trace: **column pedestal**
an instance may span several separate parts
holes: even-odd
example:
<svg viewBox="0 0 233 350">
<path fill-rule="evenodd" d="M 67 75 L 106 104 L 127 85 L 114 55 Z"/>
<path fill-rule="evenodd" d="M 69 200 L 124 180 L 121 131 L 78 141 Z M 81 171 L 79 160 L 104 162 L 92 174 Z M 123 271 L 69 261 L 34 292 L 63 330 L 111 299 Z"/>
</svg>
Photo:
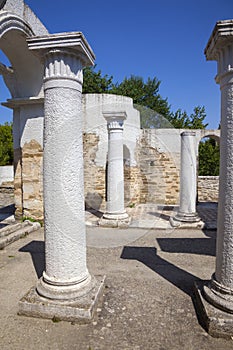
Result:
<svg viewBox="0 0 233 350">
<path fill-rule="evenodd" d="M 107 177 L 107 206 L 106 211 L 101 219 L 99 223 L 101 226 L 112 227 L 128 227 L 130 222 L 130 218 L 126 212 L 124 204 L 124 179 L 123 156 L 123 123 L 126 118 L 126 114 L 123 112 L 111 112 L 107 113 L 104 113 L 104 116 L 107 121 L 108 133 L 108 154 Z"/>
<path fill-rule="evenodd" d="M 218 63 L 218 74 L 215 81 L 220 84 L 221 94 L 221 130 L 220 153 L 219 200 L 218 211 L 216 254 L 216 268 L 211 280 L 200 283 L 196 283 L 196 299 L 199 313 L 203 320 L 209 333 L 214 336 L 218 337 L 233 338 L 233 192 L 232 188 L 233 178 L 233 169 L 232 165 L 233 153 L 233 20 L 218 21 L 206 48 L 205 53 L 208 60 L 216 60 Z"/>
<path fill-rule="evenodd" d="M 19 303 L 19 314 L 38 317 L 53 318 L 70 321 L 87 321 L 91 318 L 102 289 L 104 278 L 96 278 L 90 275 L 86 263 L 86 243 L 84 197 L 83 162 L 81 97 L 82 89 L 82 67 L 92 64 L 92 53 L 81 33 L 68 33 L 28 39 L 30 49 L 35 50 L 44 58 L 45 64 L 44 91 L 44 142 L 43 165 L 45 247 L 45 270 L 39 281 Z"/>
</svg>

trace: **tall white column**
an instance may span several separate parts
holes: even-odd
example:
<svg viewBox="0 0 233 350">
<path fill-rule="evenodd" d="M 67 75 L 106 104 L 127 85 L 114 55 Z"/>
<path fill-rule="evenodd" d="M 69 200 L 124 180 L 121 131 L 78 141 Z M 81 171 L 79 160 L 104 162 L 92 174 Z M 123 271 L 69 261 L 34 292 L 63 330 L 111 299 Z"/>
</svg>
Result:
<svg viewBox="0 0 233 350">
<path fill-rule="evenodd" d="M 177 215 L 173 218 L 177 221 L 186 222 L 194 222 L 201 221 L 196 211 L 196 204 L 197 182 L 197 171 L 196 140 L 196 133 L 190 130 L 186 130 L 181 135 L 181 145 L 180 186 L 180 204 L 179 209 Z"/>
<path fill-rule="evenodd" d="M 93 54 L 80 32 L 64 35 L 55 35 L 47 37 L 29 39 L 29 48 L 38 52 L 44 58 L 45 64 L 44 91 L 44 164 L 43 174 L 44 196 L 45 250 L 45 270 L 42 277 L 37 284 L 36 291 L 39 296 L 60 303 L 73 302 L 88 294 L 95 286 L 95 279 L 90 276 L 86 263 L 86 243 L 84 199 L 83 158 L 81 98 L 82 86 L 82 66 L 93 63 Z M 58 316 L 67 320 L 67 310 L 57 308 Z M 51 316 L 49 310 L 38 308 L 44 317 Z"/>
<path fill-rule="evenodd" d="M 38 292 L 42 295 L 51 298 L 65 299 L 80 293 L 84 285 L 90 284 L 90 277 L 86 265 L 86 253 L 84 199 L 82 132 L 81 101 L 82 79 L 82 64 L 78 54 L 68 49 L 50 49 L 45 55 L 45 69 L 44 90 L 45 94 L 44 113 L 44 174 L 43 178 L 44 190 L 44 205 L 46 270 L 37 288 Z"/>
<path fill-rule="evenodd" d="M 216 262 L 216 268 L 211 280 L 208 284 L 203 287 L 205 300 L 212 306 L 212 310 L 206 303 L 205 311 L 209 320 L 209 332 L 214 335 L 221 336 L 233 336 L 233 162 L 233 64 L 233 20 L 226 20 L 217 22 L 206 48 L 205 52 L 207 60 L 216 60 L 218 63 L 218 73 L 215 81 L 220 84 L 221 94 L 221 128 L 220 151 L 219 199 L 218 212 L 217 239 Z M 213 314 L 215 319 L 213 322 Z"/>
<path fill-rule="evenodd" d="M 104 116 L 107 121 L 108 135 L 108 155 L 107 178 L 107 206 L 106 211 L 101 220 L 100 224 L 104 226 L 120 226 L 129 223 L 129 217 L 125 210 L 124 201 L 124 179 L 123 156 L 123 124 L 126 117 L 126 112 L 111 112 L 109 113 L 104 113 Z"/>
</svg>

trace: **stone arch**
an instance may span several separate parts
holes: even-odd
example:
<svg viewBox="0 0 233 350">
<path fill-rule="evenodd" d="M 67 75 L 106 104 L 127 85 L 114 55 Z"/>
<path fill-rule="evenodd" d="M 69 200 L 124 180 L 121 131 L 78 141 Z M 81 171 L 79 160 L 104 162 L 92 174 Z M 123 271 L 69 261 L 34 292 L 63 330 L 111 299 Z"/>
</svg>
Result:
<svg viewBox="0 0 233 350">
<path fill-rule="evenodd" d="M 216 140 L 219 144 L 220 140 L 220 129 L 213 129 L 209 130 L 201 129 L 199 130 L 198 130 L 196 134 L 197 146 L 199 146 L 200 141 L 204 138 L 208 137 L 213 139 Z"/>
<path fill-rule="evenodd" d="M 0 14 L 0 37 L 1 39 L 6 32 L 13 30 L 21 31 L 26 36 L 30 36 L 28 37 L 35 35 L 32 29 L 29 24 L 25 22 L 22 18 L 13 13 L 2 11 Z"/>
<path fill-rule="evenodd" d="M 39 216 L 37 208 L 28 194 L 27 186 L 33 186 L 33 190 L 38 203 L 42 201 L 42 183 L 40 179 L 42 170 L 41 160 L 43 143 L 42 136 L 36 131 L 41 127 L 44 113 L 43 88 L 44 65 L 37 56 L 29 50 L 27 40 L 32 37 L 36 36 L 47 35 L 48 31 L 23 0 L 8 0 L 0 3 L 0 48 L 7 58 L 10 63 L 0 64 L 0 73 L 10 93 L 11 98 L 1 104 L 13 110 L 13 128 L 14 150 L 14 175 L 16 218 L 26 213 L 28 208 L 32 208 L 31 212 L 26 214 L 33 217 L 34 214 Z M 33 139 L 33 158 L 28 150 L 28 144 Z M 35 171 L 30 171 L 32 167 Z"/>
<path fill-rule="evenodd" d="M 1 11 L 0 16 L 0 47 L 11 63 L 11 67 L 2 67 L 1 71 L 6 85 L 11 93 L 12 98 L 26 98 L 42 94 L 43 78 L 43 66 L 39 59 L 34 54 L 29 51 L 27 43 L 27 38 L 35 35 L 33 30 L 29 24 L 26 21 L 15 14 L 4 11 Z"/>
</svg>

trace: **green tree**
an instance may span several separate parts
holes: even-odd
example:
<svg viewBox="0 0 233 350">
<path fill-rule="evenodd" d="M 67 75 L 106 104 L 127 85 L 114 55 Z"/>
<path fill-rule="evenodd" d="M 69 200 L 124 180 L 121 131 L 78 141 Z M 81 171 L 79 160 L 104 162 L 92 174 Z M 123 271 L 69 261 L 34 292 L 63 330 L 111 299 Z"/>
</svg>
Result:
<svg viewBox="0 0 233 350">
<path fill-rule="evenodd" d="M 163 99 L 159 93 L 159 88 L 161 83 L 156 77 L 147 79 L 146 81 L 141 77 L 132 75 L 128 78 L 126 78 L 120 83 L 113 84 L 113 76 L 103 75 L 102 74 L 101 70 L 96 71 L 96 65 L 95 67 L 89 68 L 90 67 L 84 69 L 84 76 L 83 93 L 111 93 L 131 97 L 136 108 L 140 111 L 141 121 L 141 128 L 157 128 L 161 127 L 166 128 L 184 128 L 203 129 L 208 125 L 203 122 L 206 116 L 204 107 L 197 106 L 190 115 L 180 109 L 175 112 L 171 112 L 167 98 Z"/>
<path fill-rule="evenodd" d="M 218 176 L 219 174 L 220 157 L 219 154 L 219 144 L 213 139 L 207 139 L 202 141 L 201 141 L 199 145 L 199 175 L 202 176 Z"/>
<path fill-rule="evenodd" d="M 128 78 L 126 78 L 119 84 L 117 84 L 112 88 L 111 93 L 116 93 L 114 94 L 121 95 L 131 97 L 133 100 L 134 104 L 146 107 L 154 111 L 158 114 L 163 116 L 164 118 L 168 118 L 170 115 L 170 107 L 168 103 L 167 99 L 163 99 L 159 93 L 159 87 L 161 82 L 155 77 L 152 79 L 149 77 L 145 83 L 144 78 L 132 75 Z M 153 127 L 153 117 L 150 121 L 149 127 Z M 145 121 L 142 120 L 142 127 L 144 127 Z"/>
<path fill-rule="evenodd" d="M 13 144 L 12 127 L 12 123 L 10 123 L 6 122 L 5 124 L 1 125 L 0 126 L 0 166 L 7 165 L 12 165 L 13 163 Z"/>
<path fill-rule="evenodd" d="M 96 66 L 93 67 L 88 67 L 84 68 L 83 73 L 83 90 L 82 88 L 83 93 L 107 93 L 112 89 L 113 85 L 112 81 L 114 77 L 106 75 L 102 76 L 102 74 L 101 70 L 100 70 L 96 72 L 95 70 Z"/>
<path fill-rule="evenodd" d="M 205 129 L 208 125 L 209 124 L 204 124 L 204 121 L 206 117 L 205 107 L 203 105 L 202 107 L 198 106 L 194 108 L 193 113 L 190 114 L 190 116 L 185 112 L 187 111 L 183 111 L 179 108 L 175 113 L 171 113 L 170 117 L 169 115 L 169 121 L 170 121 L 174 128 L 178 128 L 183 129 L 181 128 L 188 129 Z"/>
</svg>

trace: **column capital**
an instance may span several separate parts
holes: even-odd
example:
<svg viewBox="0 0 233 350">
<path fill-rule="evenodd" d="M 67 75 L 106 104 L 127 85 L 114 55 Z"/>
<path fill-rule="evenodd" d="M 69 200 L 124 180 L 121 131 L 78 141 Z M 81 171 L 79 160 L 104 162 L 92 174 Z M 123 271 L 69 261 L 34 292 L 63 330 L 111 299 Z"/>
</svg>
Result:
<svg viewBox="0 0 233 350">
<path fill-rule="evenodd" d="M 184 136 L 196 136 L 196 132 L 191 130 L 185 130 L 187 131 L 183 131 L 181 134 L 182 138 Z"/>
<path fill-rule="evenodd" d="M 217 22 L 211 35 L 204 52 L 207 60 L 214 60 L 218 62 L 218 72 L 216 78 L 216 82 L 221 84 L 224 83 L 232 83 L 233 69 L 233 20 L 225 20 Z"/>
<path fill-rule="evenodd" d="M 127 117 L 127 115 L 125 111 L 123 112 L 118 112 L 112 111 L 114 112 L 103 112 L 103 115 L 107 122 L 107 126 L 109 131 L 112 130 L 123 130 L 123 125 L 124 121 Z"/>
<path fill-rule="evenodd" d="M 60 87 L 65 88 L 77 89 L 81 92 L 82 88 L 83 78 L 82 68 L 85 66 L 93 65 L 95 57 L 85 38 L 81 32 L 75 32 L 71 33 L 64 33 L 34 37 L 27 40 L 29 49 L 33 51 L 43 59 L 45 64 L 45 70 L 44 77 L 45 89 L 56 88 Z"/>
<path fill-rule="evenodd" d="M 35 51 L 36 54 L 42 57 L 49 52 L 53 52 L 54 50 L 65 49 L 71 49 L 73 55 L 77 55 L 81 61 L 83 66 L 89 66 L 94 65 L 95 56 L 84 35 L 80 32 L 64 32 L 66 33 L 61 33 L 42 36 L 37 36 L 27 39 L 28 46 L 30 50 Z"/>
</svg>

